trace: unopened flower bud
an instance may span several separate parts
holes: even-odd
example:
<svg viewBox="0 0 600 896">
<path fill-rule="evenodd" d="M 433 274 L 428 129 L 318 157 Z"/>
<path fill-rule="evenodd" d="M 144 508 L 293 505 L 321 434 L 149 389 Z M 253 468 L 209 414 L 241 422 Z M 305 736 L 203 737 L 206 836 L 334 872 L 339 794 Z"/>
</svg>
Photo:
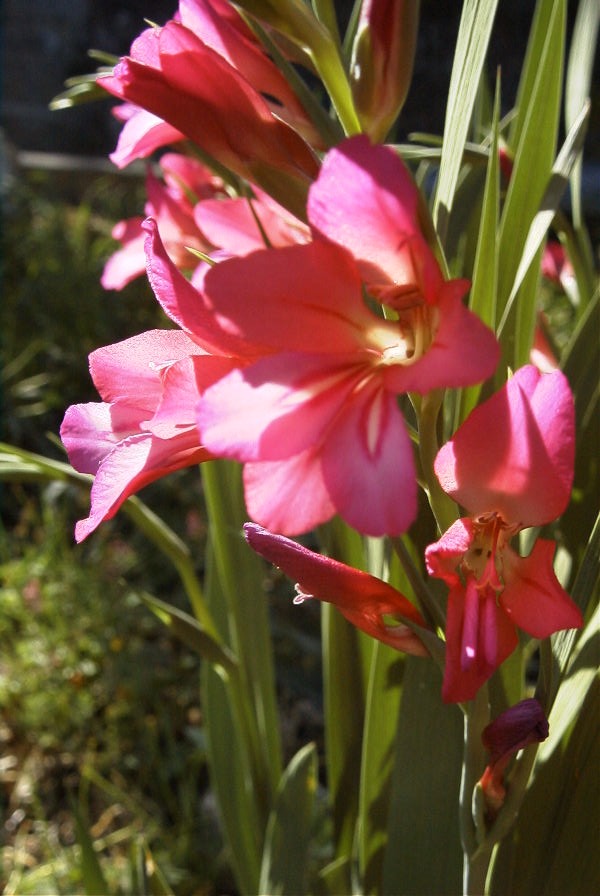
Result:
<svg viewBox="0 0 600 896">
<path fill-rule="evenodd" d="M 489 816 L 495 816 L 503 804 L 506 796 L 506 789 L 504 781 L 504 773 L 511 759 L 517 752 L 530 744 L 544 741 L 548 735 L 549 728 L 547 719 L 539 702 L 534 699 L 526 699 L 510 707 L 486 727 L 482 733 L 482 741 L 490 755 L 490 761 L 479 783 L 482 790 Z"/>
<path fill-rule="evenodd" d="M 352 50 L 350 73 L 354 102 L 364 131 L 376 142 L 384 139 L 396 119 L 405 101 L 411 81 L 416 43 L 419 14 L 419 0 L 363 0 L 356 34 Z"/>
</svg>

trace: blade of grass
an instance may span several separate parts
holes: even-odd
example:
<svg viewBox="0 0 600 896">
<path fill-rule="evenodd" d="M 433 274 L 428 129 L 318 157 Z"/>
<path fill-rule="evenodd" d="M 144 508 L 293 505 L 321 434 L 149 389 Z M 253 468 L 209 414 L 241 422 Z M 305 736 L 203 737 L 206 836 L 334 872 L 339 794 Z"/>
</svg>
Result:
<svg viewBox="0 0 600 896">
<path fill-rule="evenodd" d="M 444 139 L 438 180 L 433 207 L 433 217 L 440 240 L 445 243 L 448 218 L 451 211 L 462 158 L 488 46 L 498 0 L 465 0 L 463 7 L 456 46 L 449 90 L 444 129 Z"/>
<path fill-rule="evenodd" d="M 565 93 L 565 125 L 567 131 L 571 130 L 582 107 L 589 98 L 600 18 L 600 4 L 595 0 L 580 0 L 573 30 L 567 70 Z M 581 179 L 582 161 L 581 156 L 575 163 L 570 176 L 572 213 L 574 226 L 577 231 L 583 226 L 581 191 Z"/>
<path fill-rule="evenodd" d="M 317 783 L 317 760 L 315 744 L 308 744 L 299 750 L 290 762 L 282 777 L 268 825 L 262 863 L 259 888 L 259 893 L 280 894 L 284 896 L 304 896 L 308 891 L 307 859 Z"/>
<path fill-rule="evenodd" d="M 500 77 L 498 77 L 495 96 L 488 164 L 481 216 L 479 235 L 473 273 L 473 279 L 469 302 L 471 310 L 479 316 L 490 328 L 495 329 L 496 317 L 496 304 L 498 277 L 497 233 L 500 201 L 500 180 L 498 146 L 500 103 Z M 481 384 L 461 390 L 454 427 L 455 430 L 476 405 L 481 391 Z"/>
<path fill-rule="evenodd" d="M 510 144 L 514 149 L 514 163 L 500 224 L 497 321 L 503 320 L 533 218 L 540 207 L 549 180 L 556 147 L 561 97 L 566 20 L 566 0 L 539 0 L 529 41 L 526 61 L 519 86 L 517 115 L 513 121 Z M 526 277 L 518 296 L 518 323 L 514 312 L 508 316 L 503 326 L 503 342 L 504 362 L 513 368 L 524 363 L 522 347 L 516 345 L 517 327 L 521 334 L 533 333 L 537 278 Z"/>
</svg>

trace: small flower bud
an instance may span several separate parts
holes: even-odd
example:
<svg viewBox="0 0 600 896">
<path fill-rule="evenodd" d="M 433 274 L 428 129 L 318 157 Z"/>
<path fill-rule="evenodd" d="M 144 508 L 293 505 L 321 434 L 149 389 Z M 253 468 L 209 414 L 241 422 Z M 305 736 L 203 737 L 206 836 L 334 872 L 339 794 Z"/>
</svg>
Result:
<svg viewBox="0 0 600 896">
<path fill-rule="evenodd" d="M 376 142 L 383 140 L 392 126 L 404 103 L 411 82 L 417 35 L 419 12 L 419 0 L 363 0 L 356 34 L 352 50 L 350 73 L 354 102 L 364 131 Z"/>
<path fill-rule="evenodd" d="M 520 750 L 530 744 L 544 741 L 548 737 L 549 725 L 541 706 L 536 699 L 526 699 L 511 707 L 501 714 L 485 728 L 482 734 L 482 741 L 490 755 L 490 761 L 479 783 L 482 789 L 489 816 L 494 817 L 504 803 L 506 792 L 504 780 L 504 772 L 512 757 Z"/>
</svg>

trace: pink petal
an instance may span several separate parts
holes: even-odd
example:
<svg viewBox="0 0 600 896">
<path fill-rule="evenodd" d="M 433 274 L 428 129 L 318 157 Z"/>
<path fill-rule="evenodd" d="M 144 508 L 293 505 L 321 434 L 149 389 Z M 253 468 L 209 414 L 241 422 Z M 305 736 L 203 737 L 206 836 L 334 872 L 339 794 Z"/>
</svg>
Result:
<svg viewBox="0 0 600 896">
<path fill-rule="evenodd" d="M 473 411 L 451 440 L 442 447 L 435 460 L 435 471 L 444 490 L 474 515 L 497 511 L 507 523 L 522 527 L 542 525 L 556 518 L 564 509 L 569 499 L 573 474 L 574 446 L 574 410 L 572 396 L 566 379 L 560 371 L 541 375 L 534 366 L 529 365 L 518 370 L 502 389 Z"/>
<path fill-rule="evenodd" d="M 553 560 L 555 549 L 555 542 L 538 538 L 530 555 L 523 559 L 508 547 L 503 550 L 503 573 L 506 584 L 504 590 L 500 596 L 500 601 L 504 610 L 514 623 L 534 637 L 542 639 L 559 630 L 582 627 L 583 621 L 580 610 L 559 583 L 553 568 Z"/>
<path fill-rule="evenodd" d="M 274 531 L 289 535 L 296 535 L 307 532 L 330 519 L 336 512 L 323 481 L 320 459 L 313 449 L 309 449 L 283 461 L 251 463 L 245 464 L 243 473 L 246 505 L 249 514 L 252 519 Z"/>
<path fill-rule="evenodd" d="M 183 359 L 169 366 L 162 377 L 162 385 L 163 391 L 160 403 L 152 419 L 146 423 L 146 428 L 156 436 L 163 439 L 173 438 L 185 430 L 196 426 L 196 409 L 203 390 L 229 372 L 235 362 L 228 358 L 205 356 L 196 356 Z"/>
<path fill-rule="evenodd" d="M 239 199 L 209 199 L 198 203 L 195 208 L 195 218 L 199 228 L 213 245 L 219 246 L 233 256 L 246 255 L 253 251 L 266 248 L 264 233 L 271 246 L 275 248 L 296 243 L 306 243 L 309 237 L 308 230 L 304 224 L 282 210 L 279 214 L 272 208 L 257 200 Z"/>
<path fill-rule="evenodd" d="M 419 284 L 425 297 L 436 293 L 442 278 L 436 262 L 422 235 L 418 214 L 418 192 L 402 160 L 391 148 L 380 146 L 373 146 L 363 134 L 346 140 L 326 155 L 317 180 L 309 191 L 308 210 L 309 221 L 317 233 L 347 248 L 358 261 L 362 275 L 369 285 Z"/>
<path fill-rule="evenodd" d="M 108 402 L 124 401 L 128 406 L 135 406 L 147 414 L 155 411 L 162 394 L 160 371 L 164 366 L 187 356 L 200 353 L 198 347 L 183 333 L 172 330 L 151 330 L 115 344 L 100 348 L 91 353 L 89 357 L 91 374 L 95 385 L 102 398 Z"/>
<path fill-rule="evenodd" d="M 368 329 L 376 327 L 393 331 L 393 325 L 376 317 L 363 301 L 361 280 L 351 256 L 339 247 L 321 242 L 257 252 L 243 258 L 233 258 L 214 267 L 207 273 L 204 283 L 206 299 L 213 305 L 220 324 L 228 332 L 273 350 L 337 353 L 353 352 L 368 346 Z"/>
<path fill-rule="evenodd" d="M 198 203 L 195 208 L 195 219 L 199 228 L 212 244 L 226 250 L 228 254 L 232 256 L 244 255 L 256 250 L 265 248 L 265 242 L 258 226 L 247 199 L 207 199 Z"/>
<path fill-rule="evenodd" d="M 204 151 L 238 173 L 252 180 L 254 167 L 257 161 L 304 181 L 316 173 L 316 162 L 311 150 L 301 137 L 280 120 L 272 115 L 265 100 L 239 73 L 216 52 L 204 44 L 190 31 L 177 22 L 171 21 L 143 43 L 143 52 L 137 48 L 140 37 L 132 47 L 132 57 L 123 59 L 115 68 L 113 75 L 101 79 L 104 88 L 115 95 L 141 106 L 169 123 L 199 145 Z"/>
<path fill-rule="evenodd" d="M 223 189 L 223 182 L 207 166 L 195 159 L 178 152 L 165 152 L 160 159 L 160 166 L 164 180 L 172 196 L 180 201 L 189 202 L 188 193 L 192 193 L 198 200 L 210 198 Z"/>
<path fill-rule="evenodd" d="M 78 522 L 75 531 L 76 540 L 80 542 L 96 529 L 100 523 L 113 517 L 126 499 L 148 484 L 175 470 L 204 461 L 211 456 L 199 445 L 196 431 L 192 429 L 175 438 L 166 440 L 157 439 L 148 433 L 141 433 L 119 442 L 103 461 L 98 469 L 91 491 L 91 511 L 89 517 Z"/>
<path fill-rule="evenodd" d="M 282 536 L 274 535 L 258 526 L 250 523 L 244 526 L 246 537 L 252 548 L 296 581 L 302 594 L 332 603 L 355 625 L 370 635 L 398 649 L 419 655 L 426 655 L 426 651 L 417 637 L 405 626 L 386 625 L 382 618 L 383 614 L 400 614 L 423 626 L 425 622 L 416 609 L 400 592 L 375 577 L 312 551 Z"/>
<path fill-rule="evenodd" d="M 284 459 L 320 443 L 331 426 L 335 423 L 340 409 L 354 388 L 360 373 L 347 357 L 332 360 L 326 356 L 283 353 L 266 357 L 241 370 L 235 370 L 206 391 L 199 406 L 198 423 L 204 443 L 217 455 L 233 457 L 241 461 L 267 461 Z"/>
<path fill-rule="evenodd" d="M 473 538 L 473 521 L 469 518 L 462 518 L 453 523 L 450 527 L 441 537 L 439 541 L 428 546 L 425 551 L 425 557 L 427 570 L 430 575 L 443 579 L 450 586 L 457 585 L 460 581 L 457 572 L 457 568 L 462 560 L 464 555 L 470 548 Z"/>
<path fill-rule="evenodd" d="M 446 629 L 446 662 L 442 694 L 444 702 L 462 702 L 474 698 L 480 688 L 517 646 L 518 640 L 515 628 L 497 602 L 493 591 L 489 588 L 482 594 L 476 590 L 474 580 L 470 576 L 467 588 L 472 589 L 468 601 L 465 586 L 458 584 L 451 587 L 448 602 Z M 468 656 L 465 652 L 468 645 L 469 649 Z"/>
<path fill-rule="evenodd" d="M 120 133 L 117 146 L 109 158 L 119 168 L 123 168 L 135 160 L 149 157 L 152 153 L 163 146 L 172 144 L 185 139 L 185 135 L 155 115 L 143 109 L 140 109 L 126 121 Z M 107 88 L 107 78 L 100 77 L 96 80 L 99 86 Z"/>
<path fill-rule="evenodd" d="M 119 221 L 112 230 L 112 237 L 122 243 L 123 248 L 117 251 L 110 256 L 104 267 L 100 282 L 104 289 L 120 290 L 131 281 L 145 272 L 144 235 L 141 227 L 142 217 Z"/>
<path fill-rule="evenodd" d="M 415 518 L 417 510 L 417 491 L 412 446 L 402 417 L 396 405 L 395 397 L 374 385 L 365 387 L 342 407 L 324 442 L 322 452 L 323 477 L 336 509 L 346 522 L 359 531 L 372 536 L 398 535 L 406 531 Z"/>
<path fill-rule="evenodd" d="M 214 3 L 206 0 L 180 0 L 179 8 L 182 24 L 193 31 L 205 44 L 213 49 L 243 75 L 256 90 L 264 95 L 276 98 L 280 105 L 289 106 L 301 113 L 301 107 L 293 91 L 279 70 L 253 39 L 240 16 L 236 23 L 223 15 L 223 9 L 218 9 Z M 232 11 L 229 6 L 230 16 Z"/>
<path fill-rule="evenodd" d="M 144 222 L 143 227 L 147 234 L 146 243 L 147 270 L 148 278 L 156 297 L 167 315 L 195 342 L 207 351 L 217 354 L 239 355 L 243 357 L 256 354 L 255 347 L 242 337 L 231 335 L 221 329 L 214 315 L 207 305 L 202 294 L 180 273 L 170 259 L 159 236 L 155 220 L 149 219 Z"/>
<path fill-rule="evenodd" d="M 60 428 L 60 437 L 67 451 L 70 463 L 78 472 L 95 474 L 102 461 L 119 440 L 139 430 L 139 420 L 134 421 L 132 429 L 128 432 L 115 433 L 110 405 L 103 403 L 89 403 L 69 406 Z"/>
</svg>

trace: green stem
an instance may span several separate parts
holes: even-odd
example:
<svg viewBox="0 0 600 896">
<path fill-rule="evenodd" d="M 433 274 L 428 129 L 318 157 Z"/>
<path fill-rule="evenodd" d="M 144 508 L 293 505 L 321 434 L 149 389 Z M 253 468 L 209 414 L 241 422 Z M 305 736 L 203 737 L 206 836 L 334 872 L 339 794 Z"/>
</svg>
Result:
<svg viewBox="0 0 600 896">
<path fill-rule="evenodd" d="M 426 491 L 432 511 L 437 522 L 440 532 L 446 531 L 457 519 L 457 509 L 455 504 L 442 489 L 434 472 L 434 461 L 438 450 L 437 421 L 444 394 L 443 390 L 434 390 L 422 397 L 417 413 L 419 434 L 419 446 L 422 471 L 426 487 Z"/>
<path fill-rule="evenodd" d="M 423 614 L 432 626 L 438 626 L 443 629 L 445 625 L 445 613 L 433 594 L 427 587 L 406 546 L 401 538 L 395 536 L 389 540 L 399 558 Z"/>
<path fill-rule="evenodd" d="M 165 522 L 136 497 L 130 497 L 123 506 L 123 510 L 143 533 L 173 564 L 181 580 L 187 594 L 196 619 L 208 634 L 220 641 L 214 621 L 206 604 L 201 585 L 195 571 L 194 563 L 187 546 Z"/>
<path fill-rule="evenodd" d="M 230 462 L 212 461 L 201 466 L 206 504 L 211 526 L 211 542 L 220 589 L 227 608 L 227 619 L 232 648 L 239 658 L 240 666 L 230 684 L 241 693 L 240 713 L 244 714 L 248 727 L 249 747 L 253 753 L 257 788 L 263 789 L 267 797 L 265 804 L 270 805 L 278 784 L 282 769 L 281 746 L 279 736 L 272 650 L 268 612 L 263 589 L 263 570 L 260 559 L 247 547 L 242 536 L 242 525 L 245 518 L 239 468 Z"/>
<path fill-rule="evenodd" d="M 484 850 L 480 850 L 465 864 L 464 892 L 465 896 L 484 896 L 487 876 L 493 848 L 491 847 Z"/>
<path fill-rule="evenodd" d="M 328 93 L 344 131 L 347 136 L 360 133 L 362 129 L 355 109 L 350 86 L 341 58 L 334 42 L 329 34 L 325 33 L 317 39 L 313 38 L 310 55 Z"/>
<path fill-rule="evenodd" d="M 460 796 L 460 825 L 464 859 L 464 892 L 470 896 L 474 894 L 483 895 L 486 874 L 491 854 L 491 845 L 489 851 L 480 849 L 480 844 L 485 840 L 484 819 L 472 810 L 475 789 L 485 767 L 485 750 L 480 736 L 489 719 L 488 685 L 484 685 L 478 692 L 474 700 L 469 702 L 465 707 L 464 732 L 464 752 Z"/>
</svg>

